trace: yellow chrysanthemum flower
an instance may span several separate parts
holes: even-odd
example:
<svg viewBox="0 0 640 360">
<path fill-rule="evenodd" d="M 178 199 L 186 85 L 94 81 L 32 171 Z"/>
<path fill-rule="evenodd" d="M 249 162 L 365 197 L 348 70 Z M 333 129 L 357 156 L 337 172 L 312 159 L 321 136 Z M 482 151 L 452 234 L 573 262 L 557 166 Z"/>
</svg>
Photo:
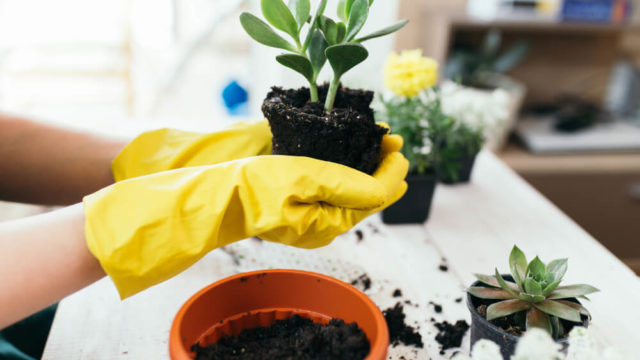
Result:
<svg viewBox="0 0 640 360">
<path fill-rule="evenodd" d="M 438 63 L 434 60 L 430 58 L 422 56 L 422 50 L 418 49 L 414 50 L 404 50 L 399 56 L 396 52 L 391 53 L 387 61 L 384 71 L 385 83 L 386 87 L 398 95 L 407 97 L 411 97 L 415 96 L 424 90 L 434 86 L 437 81 L 438 73 Z"/>
</svg>

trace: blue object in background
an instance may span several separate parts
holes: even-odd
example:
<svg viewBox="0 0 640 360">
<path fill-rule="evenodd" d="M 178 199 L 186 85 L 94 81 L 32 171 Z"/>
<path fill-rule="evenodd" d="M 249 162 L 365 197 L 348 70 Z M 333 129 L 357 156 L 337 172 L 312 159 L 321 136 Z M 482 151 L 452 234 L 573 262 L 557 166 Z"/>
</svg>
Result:
<svg viewBox="0 0 640 360">
<path fill-rule="evenodd" d="M 562 20 L 567 21 L 585 21 L 609 23 L 612 21 L 613 10 L 615 1 L 613 0 L 564 0 L 562 8 Z"/>
<path fill-rule="evenodd" d="M 235 116 L 241 116 L 248 115 L 248 93 L 246 89 L 240 85 L 237 81 L 233 80 L 224 87 L 222 93 L 222 97 L 226 108 L 229 114 Z"/>
</svg>

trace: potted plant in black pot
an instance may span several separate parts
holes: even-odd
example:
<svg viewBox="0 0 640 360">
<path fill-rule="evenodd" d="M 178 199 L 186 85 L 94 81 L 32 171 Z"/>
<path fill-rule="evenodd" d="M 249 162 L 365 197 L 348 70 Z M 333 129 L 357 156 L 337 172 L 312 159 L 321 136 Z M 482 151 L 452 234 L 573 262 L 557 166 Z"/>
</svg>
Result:
<svg viewBox="0 0 640 360">
<path fill-rule="evenodd" d="M 451 107 L 445 104 L 446 113 L 465 122 L 467 117 L 476 118 L 482 118 L 488 148 L 492 150 L 499 150 L 505 142 L 516 121 L 526 93 L 525 85 L 505 74 L 523 61 L 529 51 L 529 46 L 527 42 L 522 40 L 515 42 L 505 49 L 502 45 L 502 36 L 500 31 L 494 29 L 488 32 L 481 46 L 477 47 L 463 46 L 455 46 L 446 64 L 444 73 L 447 80 L 442 85 L 446 98 L 452 91 L 455 104 Z M 492 111 L 497 107 L 497 111 Z"/>
<path fill-rule="evenodd" d="M 484 142 L 484 137 L 482 127 L 473 127 L 463 122 L 456 121 L 447 132 L 444 131 L 439 143 L 439 163 L 438 173 L 440 181 L 446 184 L 465 183 L 469 182 L 475 161 L 477 155 L 481 149 Z"/>
<path fill-rule="evenodd" d="M 263 103 L 262 110 L 269 123 L 273 135 L 272 154 L 305 156 L 346 165 L 370 174 L 375 170 L 378 164 L 382 138 L 389 130 L 375 123 L 370 105 L 374 92 L 348 89 L 341 86 L 340 80 L 343 75 L 368 57 L 368 52 L 362 43 L 368 40 L 393 33 L 405 25 L 407 21 L 400 21 L 388 27 L 364 36 L 358 35 L 367 19 L 373 0 L 343 0 L 338 2 L 338 21 L 323 15 L 328 1 L 320 1 L 317 11 L 311 16 L 310 0 L 291 0 L 288 7 L 282 0 L 261 0 L 262 13 L 268 24 L 248 12 L 240 15 L 241 25 L 253 39 L 268 46 L 287 51 L 275 58 L 279 63 L 303 75 L 309 84 L 308 88 L 292 89 L 272 88 Z M 327 61 L 333 70 L 333 76 L 329 85 L 317 86 L 318 75 Z M 287 34 L 291 41 L 281 36 L 275 29 Z"/>
<path fill-rule="evenodd" d="M 391 53 L 385 69 L 385 83 L 394 95 L 380 97 L 381 105 L 375 115 L 377 120 L 388 123 L 395 134 L 402 136 L 404 143 L 401 152 L 410 162 L 409 173 L 407 179 L 408 189 L 405 195 L 398 201 L 382 212 L 382 221 L 388 224 L 421 223 L 427 220 L 437 180 L 436 169 L 437 149 L 432 146 L 432 138 L 436 134 L 434 130 L 442 121 L 443 116 L 439 104 L 426 92 L 434 86 L 437 79 L 437 63 L 432 59 L 423 57 L 420 50 L 403 51 L 400 55 Z"/>
<path fill-rule="evenodd" d="M 573 327 L 578 326 L 587 327 L 591 318 L 589 312 L 583 307 L 578 299 L 587 299 L 586 295 L 599 291 L 594 287 L 586 284 L 560 286 L 568 267 L 568 259 L 556 259 L 545 265 L 538 257 L 527 263 L 525 255 L 518 247 L 514 245 L 509 258 L 511 275 L 501 275 L 496 267 L 494 276 L 475 274 L 478 280 L 467 289 L 467 304 L 472 317 L 471 334 L 471 345 L 481 339 L 488 339 L 499 345 L 504 359 L 508 360 L 513 353 L 520 336 L 528 329 L 535 327 L 547 331 L 555 341 L 563 344 L 567 344 L 567 336 Z"/>
</svg>

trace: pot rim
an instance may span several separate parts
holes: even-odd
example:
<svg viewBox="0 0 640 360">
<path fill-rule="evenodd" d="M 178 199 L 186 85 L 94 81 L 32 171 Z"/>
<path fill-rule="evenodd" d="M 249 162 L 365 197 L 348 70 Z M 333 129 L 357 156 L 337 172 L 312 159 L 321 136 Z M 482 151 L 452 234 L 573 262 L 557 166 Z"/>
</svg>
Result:
<svg viewBox="0 0 640 360">
<path fill-rule="evenodd" d="M 469 311 L 474 314 L 479 318 L 492 329 L 498 331 L 504 338 L 508 338 L 509 340 L 517 342 L 521 337 L 507 332 L 501 328 L 495 325 L 479 314 L 473 305 L 472 298 L 478 298 L 465 291 L 467 296 L 466 297 L 467 306 Z M 554 339 L 554 342 L 562 344 L 568 344 L 568 337 L 561 339 Z M 481 281 L 477 280 L 470 285 L 475 286 L 482 283 Z M 504 277 L 502 278 L 507 277 L 511 278 L 511 275 L 505 274 L 500 274 Z M 582 326 L 584 326 L 585 322 L 583 319 Z M 587 318 L 587 327 L 589 322 Z M 580 303 L 577 299 L 573 298 L 574 299 Z M 472 320 L 473 322 L 473 315 Z M 582 314 L 581 317 L 582 320 Z"/>
<path fill-rule="evenodd" d="M 240 273 L 223 278 L 203 288 L 190 297 L 179 309 L 174 318 L 170 329 L 169 340 L 169 354 L 172 359 L 191 359 L 190 353 L 189 349 L 185 349 L 181 337 L 180 328 L 185 314 L 198 299 L 213 288 L 229 282 L 238 281 L 244 277 L 255 276 L 265 274 L 281 274 L 286 273 L 299 275 L 317 279 L 322 279 L 344 288 L 361 300 L 375 319 L 375 323 L 385 325 L 383 326 L 377 326 L 376 342 L 370 341 L 370 351 L 365 360 L 369 360 L 375 357 L 384 357 L 388 350 L 389 342 L 384 340 L 389 338 L 388 329 L 383 314 L 379 308 L 368 296 L 351 285 L 335 278 L 323 274 L 307 271 L 291 269 L 266 269 Z"/>
</svg>

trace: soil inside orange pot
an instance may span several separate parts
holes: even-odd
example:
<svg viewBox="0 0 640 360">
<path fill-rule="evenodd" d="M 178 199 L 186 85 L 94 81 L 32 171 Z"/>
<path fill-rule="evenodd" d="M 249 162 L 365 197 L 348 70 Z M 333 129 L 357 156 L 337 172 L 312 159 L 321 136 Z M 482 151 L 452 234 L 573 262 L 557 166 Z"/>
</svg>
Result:
<svg viewBox="0 0 640 360">
<path fill-rule="evenodd" d="M 281 320 L 277 320 L 269 326 L 243 330 L 239 335 L 231 337 L 223 337 L 214 344 L 202 347 L 198 342 L 191 348 L 196 354 L 196 360 L 212 360 L 225 359 L 229 360 L 276 359 L 300 359 L 304 360 L 327 359 L 362 360 L 369 354 L 370 346 L 365 334 L 355 323 L 347 324 L 341 319 L 331 319 L 328 324 L 321 324 L 297 315 Z"/>
</svg>

